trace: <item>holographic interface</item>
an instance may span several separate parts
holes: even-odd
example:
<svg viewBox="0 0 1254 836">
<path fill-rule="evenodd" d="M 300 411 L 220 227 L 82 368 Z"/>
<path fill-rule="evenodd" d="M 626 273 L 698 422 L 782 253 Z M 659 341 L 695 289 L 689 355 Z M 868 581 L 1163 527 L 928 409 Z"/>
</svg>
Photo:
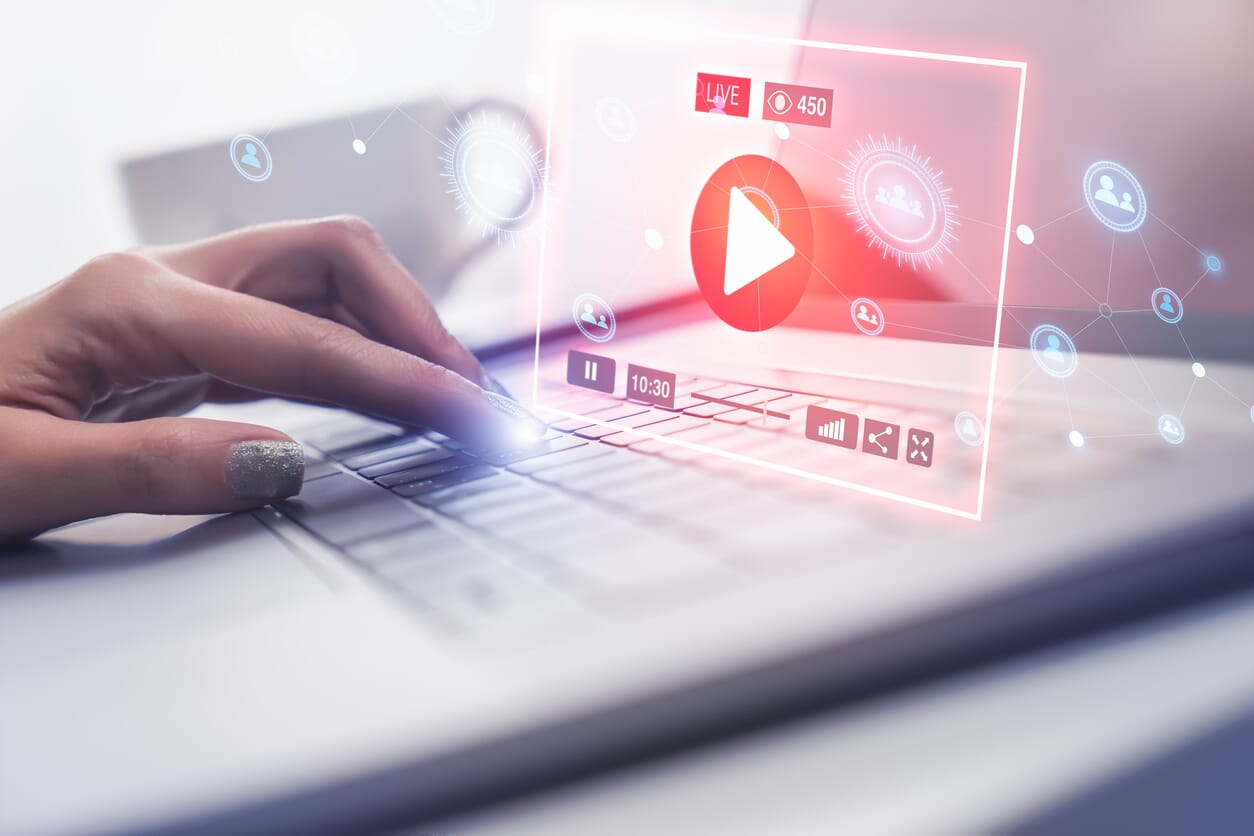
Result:
<svg viewBox="0 0 1254 836">
<path fill-rule="evenodd" d="M 534 408 L 558 425 L 646 451 L 677 447 L 745 469 L 761 468 L 812 482 L 839 503 L 842 488 L 974 519 L 981 518 L 1011 223 L 1026 65 L 1018 61 L 847 44 L 763 40 L 741 33 L 651 31 L 650 37 L 602 25 L 583 28 L 576 17 L 555 28 L 550 45 L 545 201 L 536 323 L 567 322 L 565 332 L 538 327 Z M 1040 335 L 1042 364 L 1054 376 L 1075 365 L 1074 344 L 1057 329 Z M 660 295 L 689 300 L 665 328 L 623 312 Z M 1140 192 L 1112 167 L 1113 191 Z M 979 312 L 954 325 L 954 302 Z M 928 335 L 946 335 L 948 342 L 920 341 Z"/>
</svg>

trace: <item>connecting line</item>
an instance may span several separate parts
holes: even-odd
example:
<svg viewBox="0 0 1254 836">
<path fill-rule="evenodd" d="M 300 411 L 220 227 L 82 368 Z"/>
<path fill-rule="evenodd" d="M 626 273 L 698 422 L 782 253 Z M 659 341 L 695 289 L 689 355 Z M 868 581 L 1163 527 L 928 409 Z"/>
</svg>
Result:
<svg viewBox="0 0 1254 836">
<path fill-rule="evenodd" d="M 960 265 L 991 299 L 996 299 L 996 296 L 960 258 L 955 253 L 951 252 L 950 254 L 954 261 Z"/>
<path fill-rule="evenodd" d="M 1109 434 L 1086 436 L 1088 440 L 1123 439 L 1130 438 L 1148 438 L 1157 437 L 1159 433 L 1129 433 L 1127 434 Z"/>
<path fill-rule="evenodd" d="M 942 331 L 898 323 L 889 323 L 895 328 L 900 328 L 928 333 L 956 338 L 983 345 L 993 345 L 992 340 L 979 338 L 955 333 Z"/>
<path fill-rule="evenodd" d="M 1087 204 L 1085 204 L 1041 225 L 1033 227 L 1034 231 L 1040 232 L 1039 231 L 1046 228 L 1087 208 Z"/>
<path fill-rule="evenodd" d="M 1100 305 L 1101 301 L 1099 300 L 1069 273 L 1065 270 L 1036 244 L 1032 247 L 1038 252 L 1052 265 L 1095 303 Z"/>
<path fill-rule="evenodd" d="M 607 302 L 612 307 L 619 296 L 638 272 L 641 265 L 649 253 L 649 249 L 642 249 L 631 268 L 623 277 L 619 282 Z"/>
<path fill-rule="evenodd" d="M 1074 333 L 1070 335 L 1073 340 L 1078 337 L 1085 331 L 1104 318 L 1100 315 L 1089 323 Z"/>
<path fill-rule="evenodd" d="M 1250 408 L 1252 405 L 1246 402 L 1226 387 L 1213 378 L 1209 376 L 1206 378 L 1211 381 L 1216 386 L 1243 406 Z"/>
<path fill-rule="evenodd" d="M 438 137 L 423 124 L 404 109 L 398 105 L 394 108 L 412 124 L 417 127 L 431 138 L 435 140 L 439 143 L 446 141 Z"/>
<path fill-rule="evenodd" d="M 1147 210 L 1147 214 L 1183 241 L 1200 255 L 1204 255 L 1204 252 L 1154 213 Z"/>
<path fill-rule="evenodd" d="M 1163 283 L 1157 270 L 1155 262 L 1149 252 L 1147 244 L 1142 233 L 1138 227 L 1137 234 L 1144 250 L 1152 270 L 1155 276 L 1156 286 L 1162 287 Z"/>
<path fill-rule="evenodd" d="M 1175 327 L 1187 352 L 1189 355 L 1191 361 L 1196 362 L 1196 358 L 1193 353 L 1178 323 L 1175 323 Z"/>
<path fill-rule="evenodd" d="M 1036 372 L 1035 366 L 1025 374 L 1011 387 L 995 394 L 996 399 L 998 403 L 1002 402 L 1012 396 L 1025 382 L 1033 377 Z"/>
<path fill-rule="evenodd" d="M 699 393 L 692 393 L 691 396 L 701 400 L 726 406 L 736 409 L 751 411 L 756 414 L 760 414 L 766 417 L 771 417 L 786 420 L 791 420 L 789 414 L 772 411 L 765 408 L 759 409 L 754 405 L 747 405 Z"/>
<path fill-rule="evenodd" d="M 1062 382 L 1063 384 L 1064 392 L 1068 413 L 1070 427 L 1074 430 L 1076 427 L 1069 391 L 1069 387 L 1067 379 L 1063 378 Z"/>
<path fill-rule="evenodd" d="M 1157 417 L 1138 400 L 1134 398 L 1123 390 L 1111 383 L 1101 376 L 1086 366 L 1084 366 L 1086 373 L 1094 377 L 1105 386 L 1121 395 L 1130 403 L 1142 411 L 1151 418 Z"/>
<path fill-rule="evenodd" d="M 378 132 L 400 108 L 396 105 L 393 105 L 391 109 L 382 120 L 364 141 L 367 145 L 371 142 L 373 138 Z"/>
<path fill-rule="evenodd" d="M 1201 283 L 1205 278 L 1211 272 L 1209 268 L 1206 268 L 1201 275 L 1181 298 L 1183 300 L 1187 298 Z"/>
<path fill-rule="evenodd" d="M 1118 233 L 1112 230 L 1110 254 L 1108 268 L 1108 273 L 1105 297 L 1106 303 L 1109 304 L 1112 284 L 1113 270 L 1113 262 L 1116 242 Z M 1142 243 L 1144 244 L 1143 238 Z"/>
<path fill-rule="evenodd" d="M 815 265 L 813 261 L 798 250 L 797 253 L 799 255 L 809 263 L 812 269 L 843 297 L 846 302 L 852 303 L 853 300 L 833 281 L 820 269 Z"/>
<path fill-rule="evenodd" d="M 990 222 L 979 219 L 973 218 L 955 213 L 953 213 L 953 217 L 976 224 L 987 226 L 995 229 L 999 231 L 1005 230 L 1002 224 Z"/>
<path fill-rule="evenodd" d="M 1190 388 L 1188 392 L 1178 415 L 1183 421 L 1183 418 L 1197 384 L 1198 378 L 1194 376 L 1191 383 Z"/>
<path fill-rule="evenodd" d="M 1161 402 L 1157 397 L 1152 387 L 1136 359 L 1132 353 L 1115 325 L 1113 319 L 1110 322 L 1113 332 L 1120 342 L 1132 363 L 1135 370 L 1142 380 L 1160 412 L 1163 411 Z"/>
</svg>

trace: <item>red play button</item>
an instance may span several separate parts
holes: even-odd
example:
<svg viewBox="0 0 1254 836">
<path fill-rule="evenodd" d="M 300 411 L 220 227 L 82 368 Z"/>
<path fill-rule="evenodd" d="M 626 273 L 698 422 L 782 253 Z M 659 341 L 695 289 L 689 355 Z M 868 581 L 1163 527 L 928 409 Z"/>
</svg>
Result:
<svg viewBox="0 0 1254 836">
<path fill-rule="evenodd" d="M 762 331 L 779 324 L 793 311 L 803 294 L 811 271 L 813 232 L 806 200 L 794 178 L 776 162 L 760 155 L 746 155 L 729 160 L 711 176 L 699 196 L 693 216 L 691 246 L 694 273 L 703 297 L 715 314 L 732 327 L 746 331 Z"/>
</svg>

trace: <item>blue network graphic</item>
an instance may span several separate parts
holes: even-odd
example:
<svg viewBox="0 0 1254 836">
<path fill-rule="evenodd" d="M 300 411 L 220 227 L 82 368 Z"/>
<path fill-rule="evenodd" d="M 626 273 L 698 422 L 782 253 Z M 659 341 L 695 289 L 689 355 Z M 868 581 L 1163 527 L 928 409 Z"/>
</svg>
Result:
<svg viewBox="0 0 1254 836">
<path fill-rule="evenodd" d="M 1021 224 L 1014 230 L 1022 246 L 1037 249 L 1051 266 L 1096 302 L 1096 317 L 1071 335 L 1051 323 L 1038 325 L 1032 331 L 1028 343 L 1039 370 L 1059 379 L 1065 390 L 1067 379 L 1085 365 L 1075 342 L 1084 331 L 1106 319 L 1160 410 L 1144 432 L 1096 435 L 1086 435 L 1077 424 L 1067 396 L 1071 425 L 1066 437 L 1072 446 L 1080 449 L 1093 440 L 1160 436 L 1167 445 L 1178 446 L 1185 442 L 1186 432 L 1183 416 L 1199 382 L 1206 379 L 1248 410 L 1254 422 L 1254 407 L 1208 375 L 1204 364 L 1194 355 L 1181 325 L 1185 317 L 1186 300 L 1209 277 L 1217 277 L 1224 267 L 1221 258 L 1196 246 L 1149 209 L 1147 194 L 1133 173 L 1118 163 L 1104 160 L 1093 163 L 1083 174 L 1084 205 L 1037 227 Z M 1039 231 L 1086 208 L 1095 220 L 1111 230 L 1115 239 L 1123 235 L 1139 235 L 1153 275 L 1160 273 L 1145 243 L 1143 226 L 1149 219 L 1197 254 L 1199 274 L 1183 291 L 1163 283 L 1147 295 L 1148 307 L 1116 311 L 1109 302 L 1115 260 L 1113 239 L 1105 296 L 1099 299 L 1038 246 Z M 1119 330 L 1117 319 L 1122 315 L 1152 312 L 1164 326 L 1174 329 L 1189 360 L 1192 379 L 1188 392 L 1174 413 L 1163 408 Z M 1019 321 L 1008 308 L 1005 314 Z"/>
</svg>

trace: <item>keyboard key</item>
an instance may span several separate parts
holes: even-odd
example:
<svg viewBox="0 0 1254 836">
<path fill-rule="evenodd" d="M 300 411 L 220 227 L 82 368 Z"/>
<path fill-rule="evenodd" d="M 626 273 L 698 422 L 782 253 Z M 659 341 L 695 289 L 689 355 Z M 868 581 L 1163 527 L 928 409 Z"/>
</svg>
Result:
<svg viewBox="0 0 1254 836">
<path fill-rule="evenodd" d="M 466 483 L 414 496 L 411 500 L 428 508 L 439 509 L 446 505 L 473 497 L 485 496 L 490 493 L 507 492 L 512 489 L 522 487 L 529 484 L 521 479 L 505 473 L 497 473 L 496 475 Z"/>
<path fill-rule="evenodd" d="M 339 455 L 345 452 L 389 441 L 401 435 L 401 429 L 395 426 L 364 422 L 359 420 L 351 423 L 334 425 L 330 428 L 307 438 L 306 443 L 325 453 L 332 455 Z"/>
<path fill-rule="evenodd" d="M 332 460 L 318 460 L 320 461 L 307 462 L 305 468 L 304 481 L 309 482 L 334 474 L 341 472 L 338 466 Z"/>
<path fill-rule="evenodd" d="M 344 547 L 347 554 L 385 575 L 392 575 L 445 568 L 452 554 L 462 551 L 468 545 L 464 539 L 440 526 L 422 519 L 419 526 L 379 537 L 372 537 Z"/>
<path fill-rule="evenodd" d="M 408 503 L 374 485 L 347 474 L 341 473 L 306 484 L 298 497 L 281 504 L 280 509 L 302 525 L 333 544 L 340 545 L 362 538 L 424 524 L 426 520 Z"/>
<path fill-rule="evenodd" d="M 588 443 L 582 439 L 555 433 L 556 437 L 546 439 L 539 443 L 525 448 L 509 451 L 487 452 L 477 452 L 473 453 L 476 457 L 494 465 L 503 466 L 581 446 Z"/>
<path fill-rule="evenodd" d="M 371 451 L 356 454 L 343 460 L 343 464 L 351 470 L 357 470 L 395 460 L 409 455 L 437 449 L 435 444 L 423 438 L 410 437 Z"/>
<path fill-rule="evenodd" d="M 409 483 L 421 481 L 449 472 L 474 465 L 479 464 L 469 457 L 461 454 L 457 454 L 452 456 L 424 465 L 377 477 L 375 481 L 381 486 L 390 488 Z"/>
<path fill-rule="evenodd" d="M 372 479 L 412 468 L 426 465 L 455 457 L 455 452 L 439 448 L 434 448 L 421 452 L 404 456 L 360 469 L 358 473 L 367 478 Z"/>
<path fill-rule="evenodd" d="M 551 468 L 574 462 L 608 455 L 613 452 L 613 448 L 597 444 L 587 444 L 509 465 L 506 470 L 519 474 L 530 475 Z"/>
<path fill-rule="evenodd" d="M 438 490 L 455 485 L 495 476 L 499 471 L 495 468 L 486 464 L 476 464 L 470 466 L 439 474 L 430 478 L 404 484 L 393 488 L 393 494 L 407 498 L 412 498 L 422 494 Z"/>
</svg>

